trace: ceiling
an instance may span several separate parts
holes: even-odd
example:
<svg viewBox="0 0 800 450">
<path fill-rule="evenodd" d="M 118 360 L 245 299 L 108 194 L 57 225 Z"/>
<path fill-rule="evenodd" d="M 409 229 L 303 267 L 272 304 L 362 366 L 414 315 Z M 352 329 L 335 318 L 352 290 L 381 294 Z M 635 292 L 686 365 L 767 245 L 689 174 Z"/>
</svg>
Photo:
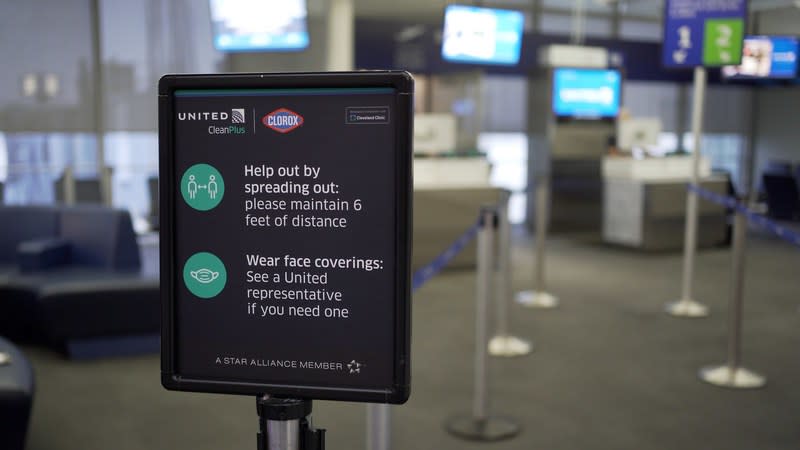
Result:
<svg viewBox="0 0 800 450">
<path fill-rule="evenodd" d="M 481 6 L 528 10 L 532 10 L 535 4 L 539 4 L 544 11 L 570 13 L 578 0 L 463 0 L 456 2 L 449 0 L 354 0 L 355 10 L 357 17 L 377 19 L 399 19 L 416 21 L 426 23 L 437 22 L 441 20 L 443 10 L 448 3 L 472 4 Z M 660 20 L 664 3 L 663 0 L 582 0 L 586 10 L 591 13 L 611 13 L 615 4 L 619 3 L 620 13 L 624 16 Z M 761 11 L 782 8 L 793 8 L 800 4 L 800 0 L 749 0 L 750 11 Z"/>
</svg>

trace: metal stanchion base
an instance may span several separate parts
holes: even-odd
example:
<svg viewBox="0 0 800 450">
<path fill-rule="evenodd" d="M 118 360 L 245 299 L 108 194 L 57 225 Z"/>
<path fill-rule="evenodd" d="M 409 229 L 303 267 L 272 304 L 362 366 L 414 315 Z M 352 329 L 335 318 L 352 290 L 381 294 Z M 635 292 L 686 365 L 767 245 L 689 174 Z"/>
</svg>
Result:
<svg viewBox="0 0 800 450">
<path fill-rule="evenodd" d="M 677 317 L 700 318 L 706 317 L 709 315 L 709 311 L 708 307 L 692 299 L 682 299 L 676 302 L 668 303 L 665 307 L 665 311 L 669 314 Z"/>
<path fill-rule="evenodd" d="M 513 357 L 525 355 L 531 353 L 532 349 L 532 344 L 527 341 L 511 335 L 498 335 L 490 339 L 488 346 L 489 355 L 501 357 Z"/>
<path fill-rule="evenodd" d="M 766 383 L 766 378 L 747 369 L 741 367 L 734 369 L 727 365 L 708 367 L 701 369 L 698 376 L 704 381 L 717 386 L 738 389 L 753 389 L 763 387 Z"/>
<path fill-rule="evenodd" d="M 538 291 L 534 291 L 522 291 L 516 294 L 516 302 L 526 307 L 548 309 L 559 307 L 559 299 L 553 295 L 546 292 Z"/>
<path fill-rule="evenodd" d="M 520 433 L 521 427 L 511 419 L 499 417 L 492 417 L 482 420 L 475 419 L 471 416 L 464 415 L 462 416 L 455 416 L 447 420 L 445 424 L 445 428 L 450 434 L 463 439 L 474 441 L 497 441 L 511 438 Z"/>
</svg>

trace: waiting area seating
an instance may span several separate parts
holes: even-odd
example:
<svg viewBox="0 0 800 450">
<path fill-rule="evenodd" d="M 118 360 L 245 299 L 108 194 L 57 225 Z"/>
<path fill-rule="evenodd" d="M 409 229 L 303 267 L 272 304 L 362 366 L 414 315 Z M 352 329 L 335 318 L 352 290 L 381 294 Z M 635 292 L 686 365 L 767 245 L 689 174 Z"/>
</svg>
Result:
<svg viewBox="0 0 800 450">
<path fill-rule="evenodd" d="M 791 175 L 773 174 L 764 174 L 762 178 L 769 214 L 773 218 L 781 220 L 789 220 L 800 219 L 800 193 L 798 193 L 798 185 L 795 179 Z"/>
<path fill-rule="evenodd" d="M 142 346 L 156 348 L 160 309 L 158 278 L 142 276 L 139 250 L 129 212 L 100 206 L 52 206 L 0 207 L 0 335 L 54 346 L 74 357 L 102 356 L 103 351 L 117 354 L 141 351 Z M 143 341 L 133 341 L 132 336 L 142 336 Z M 121 343 L 116 349 L 113 344 L 116 339 Z"/>
<path fill-rule="evenodd" d="M 7 450 L 24 450 L 27 431 L 31 412 L 35 386 L 33 370 L 28 360 L 20 350 L 4 338 L 0 338 L 0 448 Z"/>
</svg>

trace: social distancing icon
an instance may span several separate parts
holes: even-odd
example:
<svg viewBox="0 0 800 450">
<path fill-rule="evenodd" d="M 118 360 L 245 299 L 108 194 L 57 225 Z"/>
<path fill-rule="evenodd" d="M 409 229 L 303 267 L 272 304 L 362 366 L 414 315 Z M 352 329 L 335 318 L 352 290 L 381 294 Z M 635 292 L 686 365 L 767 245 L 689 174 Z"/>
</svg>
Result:
<svg viewBox="0 0 800 450">
<path fill-rule="evenodd" d="M 209 164 L 195 164 L 185 171 L 181 181 L 181 191 L 184 199 L 189 206 L 197 210 L 206 211 L 215 208 L 221 201 L 224 195 L 224 181 L 220 173 L 217 169 L 210 165 Z"/>
</svg>

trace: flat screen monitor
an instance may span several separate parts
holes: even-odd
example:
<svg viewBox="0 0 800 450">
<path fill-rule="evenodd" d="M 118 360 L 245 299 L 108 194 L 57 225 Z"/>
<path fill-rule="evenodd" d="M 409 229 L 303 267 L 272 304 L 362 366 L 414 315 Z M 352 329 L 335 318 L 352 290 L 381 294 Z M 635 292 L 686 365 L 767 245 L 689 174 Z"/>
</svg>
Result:
<svg viewBox="0 0 800 450">
<path fill-rule="evenodd" d="M 724 66 L 721 71 L 725 78 L 739 79 L 793 78 L 797 75 L 798 57 L 798 41 L 797 37 L 781 36 L 747 36 L 743 43 L 743 52 L 741 64 L 737 66 Z"/>
<path fill-rule="evenodd" d="M 627 151 L 636 148 L 642 148 L 657 145 L 659 136 L 661 132 L 661 120 L 658 118 L 627 118 L 629 119 L 619 120 L 617 124 L 617 147 Z"/>
<path fill-rule="evenodd" d="M 449 5 L 445 10 L 444 26 L 442 48 L 442 57 L 449 62 L 464 63 L 508 65 L 516 65 L 520 58 L 524 20 L 524 14 L 520 11 L 487 8 L 459 5 Z"/>
<path fill-rule="evenodd" d="M 309 44 L 309 37 L 307 29 L 307 9 L 305 0 L 210 0 L 210 11 L 212 23 L 214 45 L 217 50 L 226 52 L 297 51 L 307 48 Z"/>
<path fill-rule="evenodd" d="M 615 118 L 619 112 L 621 80 L 621 75 L 617 70 L 599 69 L 567 68 L 556 68 L 553 75 L 553 93 L 552 106 L 555 117 L 564 118 L 585 119 L 589 120 Z"/>
</svg>

